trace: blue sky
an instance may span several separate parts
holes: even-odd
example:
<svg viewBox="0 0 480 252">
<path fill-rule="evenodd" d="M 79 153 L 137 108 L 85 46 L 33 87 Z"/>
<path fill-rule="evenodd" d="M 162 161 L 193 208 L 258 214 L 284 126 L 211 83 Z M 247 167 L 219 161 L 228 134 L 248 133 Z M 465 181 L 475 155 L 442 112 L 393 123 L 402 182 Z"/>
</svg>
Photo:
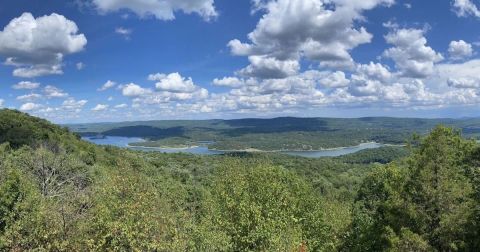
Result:
<svg viewBox="0 0 480 252">
<path fill-rule="evenodd" d="M 479 116 L 480 92 L 480 61 L 478 57 L 480 13 L 476 0 L 409 1 L 393 0 L 190 0 L 88 0 L 44 1 L 19 0 L 0 3 L 0 107 L 13 108 L 60 123 L 138 120 L 305 116 L 357 117 L 364 116 L 448 117 Z"/>
</svg>

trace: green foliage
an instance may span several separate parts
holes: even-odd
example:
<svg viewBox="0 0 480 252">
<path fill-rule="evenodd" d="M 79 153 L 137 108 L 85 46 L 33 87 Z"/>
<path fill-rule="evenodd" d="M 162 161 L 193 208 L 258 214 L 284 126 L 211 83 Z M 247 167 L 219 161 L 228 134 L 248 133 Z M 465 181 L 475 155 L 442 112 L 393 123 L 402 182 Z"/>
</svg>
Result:
<svg viewBox="0 0 480 252">
<path fill-rule="evenodd" d="M 383 235 L 393 227 L 397 226 L 396 222 L 404 217 L 400 207 L 403 203 L 400 195 L 398 189 L 403 187 L 405 174 L 395 165 L 379 166 L 365 179 L 360 188 L 355 203 L 352 225 L 345 247 L 352 251 L 380 251 L 388 248 L 388 238 Z"/>
<path fill-rule="evenodd" d="M 367 164 L 376 163 L 387 164 L 393 161 L 401 159 L 407 157 L 409 153 L 408 149 L 404 147 L 392 146 L 386 146 L 388 147 L 383 147 L 372 149 L 368 149 L 347 155 L 341 156 L 334 159 L 340 160 L 346 163 L 355 164 Z"/>
<path fill-rule="evenodd" d="M 28 147 L 27 148 L 23 148 L 15 152 L 15 157 L 12 164 L 22 169 L 28 174 L 32 174 L 32 175 L 44 197 L 58 197 L 63 196 L 70 190 L 81 190 L 88 186 L 89 181 L 88 174 L 88 169 L 87 165 L 77 158 L 77 154 L 67 153 L 61 148 L 56 148 L 55 150 L 51 150 L 44 146 L 39 146 L 34 150 Z"/>
<path fill-rule="evenodd" d="M 348 202 L 353 200 L 360 185 L 364 177 L 371 171 L 372 165 L 370 164 L 357 164 L 347 163 L 349 159 L 347 155 L 344 159 L 330 158 L 312 159 L 297 157 L 293 157 L 285 155 L 268 155 L 264 156 L 276 165 L 281 166 L 296 173 L 311 183 L 317 192 L 330 199 L 335 199 Z"/>
<path fill-rule="evenodd" d="M 2 110 L 0 114 L 0 226 L 0 251 L 319 251 L 480 251 L 480 149 L 475 142 L 463 139 L 459 131 L 439 126 L 426 137 L 415 139 L 411 152 L 399 147 L 389 147 L 336 158 L 311 159 L 275 154 L 237 154 L 218 156 L 202 156 L 133 151 L 110 147 L 99 147 L 84 142 L 66 130 L 42 120 L 12 110 Z M 243 138 L 252 132 L 244 128 L 253 123 L 254 136 L 258 136 L 269 127 L 262 121 L 239 120 L 226 125 L 224 121 L 216 121 L 218 129 L 234 129 L 235 137 Z M 303 131 L 339 127 L 340 121 L 313 120 L 301 126 Z M 364 125 L 380 124 L 387 129 L 398 127 L 400 121 L 383 119 L 357 119 Z M 285 124 L 274 127 L 277 135 L 288 134 L 296 127 L 290 119 L 282 119 Z M 403 130 L 412 123 L 425 126 L 422 121 L 411 120 Z M 200 125 L 207 125 L 211 122 L 201 121 Z"/>
<path fill-rule="evenodd" d="M 389 245 L 388 251 L 402 252 L 405 251 L 427 252 L 433 250 L 429 244 L 419 235 L 413 232 L 406 228 L 402 228 L 398 237 L 393 230 L 389 229 L 387 230 L 387 234 L 392 236 L 388 237 Z"/>
<path fill-rule="evenodd" d="M 408 209 L 409 214 L 413 216 L 416 222 L 415 231 L 424 235 L 431 245 L 439 250 L 456 250 L 464 247 L 465 226 L 468 222 L 467 216 L 472 208 L 473 201 L 470 197 L 472 190 L 472 186 L 466 175 L 466 169 L 465 162 L 475 146 L 474 142 L 462 139 L 459 132 L 443 127 L 438 127 L 423 141 L 419 148 L 409 160 L 410 176 L 407 181 L 405 196 L 409 202 Z"/>
<path fill-rule="evenodd" d="M 468 232 L 466 240 L 471 241 L 467 244 L 469 250 L 476 251 L 480 250 L 480 146 L 473 151 L 468 159 L 468 168 L 467 173 L 471 184 L 473 188 L 472 198 L 474 199 L 475 203 L 471 212 L 468 223 L 467 228 L 470 232 Z"/>
<path fill-rule="evenodd" d="M 44 222 L 45 218 L 43 206 L 40 198 L 38 192 L 30 181 L 17 170 L 7 170 L 0 186 L 0 250 L 7 250 L 14 251 L 53 248 L 56 239 L 51 236 L 49 236 L 50 232 L 54 232 L 55 227 L 49 226 Z"/>
<path fill-rule="evenodd" d="M 24 113 L 18 111 L 3 109 L 0 112 L 0 143 L 9 142 L 12 148 L 18 148 L 25 145 L 30 146 L 47 142 L 52 143 L 57 143 L 61 142 L 66 143 L 70 141 L 78 141 L 76 136 L 72 134 L 66 129 L 51 124 L 47 121 L 42 119 L 30 117 L 30 116 Z"/>
<path fill-rule="evenodd" d="M 99 251 L 184 251 L 188 244 L 188 231 L 177 215 L 187 216 L 187 213 L 174 212 L 168 202 L 163 198 L 149 178 L 141 174 L 136 174 L 127 168 L 119 166 L 117 171 L 105 177 L 94 193 L 94 202 L 83 228 L 85 235 L 84 246 L 90 250 Z"/>
<path fill-rule="evenodd" d="M 290 251 L 300 247 L 303 242 L 308 248 L 315 251 L 334 247 L 331 243 L 330 230 L 324 222 L 322 203 L 321 199 L 315 197 L 311 187 L 296 175 L 284 169 L 263 163 L 246 165 L 237 161 L 227 161 L 222 167 L 215 171 L 214 177 L 212 182 L 211 201 L 206 201 L 214 205 L 213 212 L 207 212 L 204 217 L 211 223 L 216 226 L 229 237 L 234 251 L 249 251 L 253 250 L 268 251 Z"/>
<path fill-rule="evenodd" d="M 472 179 L 468 177 L 470 166 L 469 162 L 475 147 L 475 143 L 462 138 L 459 132 L 449 128 L 437 127 L 430 135 L 421 141 L 420 145 L 409 158 L 406 162 L 386 167 L 380 167 L 364 180 L 355 203 L 354 219 L 352 223 L 352 231 L 346 243 L 345 247 L 355 251 L 372 250 L 394 250 L 399 251 L 409 248 L 420 251 L 436 250 L 443 251 L 471 250 L 479 244 L 474 240 L 468 239 L 469 235 L 478 238 L 478 231 L 471 227 L 472 217 L 479 203 L 472 195 L 475 188 L 472 183 Z"/>
</svg>

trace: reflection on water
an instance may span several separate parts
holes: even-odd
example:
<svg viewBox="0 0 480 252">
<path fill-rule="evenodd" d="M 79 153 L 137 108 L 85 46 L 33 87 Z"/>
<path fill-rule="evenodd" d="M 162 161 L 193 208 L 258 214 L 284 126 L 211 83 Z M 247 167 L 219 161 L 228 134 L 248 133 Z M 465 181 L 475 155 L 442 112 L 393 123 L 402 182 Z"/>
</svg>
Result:
<svg viewBox="0 0 480 252">
<path fill-rule="evenodd" d="M 202 146 L 187 148 L 169 148 L 149 147 L 133 146 L 129 146 L 129 143 L 134 143 L 145 142 L 145 140 L 140 138 L 125 137 L 109 136 L 104 136 L 106 137 L 99 138 L 83 137 L 82 139 L 93 143 L 99 145 L 109 145 L 118 147 L 127 148 L 134 150 L 149 151 L 155 151 L 165 153 L 188 153 L 202 155 L 209 155 L 222 154 L 225 153 L 221 151 L 209 150 L 206 145 L 214 142 L 209 141 L 202 141 L 198 143 L 204 145 Z"/>
<path fill-rule="evenodd" d="M 98 145 L 109 145 L 119 147 L 129 147 L 128 143 L 132 143 L 145 142 L 145 140 L 141 138 L 123 137 L 110 136 L 106 136 L 104 137 L 82 137 L 82 140 L 88 141 Z"/>
<path fill-rule="evenodd" d="M 364 143 L 357 146 L 341 148 L 327 150 L 315 151 L 295 151 L 281 152 L 283 153 L 291 155 L 306 157 L 312 158 L 327 157 L 335 157 L 354 153 L 363 150 L 368 149 L 372 149 L 377 148 L 385 146 L 379 143 L 375 143 L 371 142 L 373 143 Z"/>
<path fill-rule="evenodd" d="M 147 151 L 155 151 L 165 153 L 188 153 L 202 155 L 211 155 L 224 154 L 224 151 L 210 150 L 207 145 L 214 142 L 208 141 L 202 141 L 198 143 L 204 146 L 202 146 L 187 148 L 169 148 L 147 147 L 130 146 L 127 144 L 132 143 L 145 142 L 145 140 L 139 138 L 107 136 L 101 138 L 96 138 L 84 137 L 81 139 L 100 145 L 109 145 L 136 150 Z M 366 149 L 370 149 L 382 147 L 384 145 L 377 143 L 365 143 L 357 146 L 333 149 L 316 151 L 288 151 L 280 152 L 289 155 L 313 158 L 328 157 L 334 157 L 354 153 Z"/>
</svg>

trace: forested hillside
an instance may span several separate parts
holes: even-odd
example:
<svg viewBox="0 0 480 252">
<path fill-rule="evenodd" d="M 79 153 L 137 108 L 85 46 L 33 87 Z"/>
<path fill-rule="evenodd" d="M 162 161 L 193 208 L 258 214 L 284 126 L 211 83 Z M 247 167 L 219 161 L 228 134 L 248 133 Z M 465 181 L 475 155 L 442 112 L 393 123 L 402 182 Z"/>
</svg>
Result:
<svg viewBox="0 0 480 252">
<path fill-rule="evenodd" d="M 458 130 L 438 126 L 427 136 L 413 139 L 406 149 L 385 148 L 365 151 L 344 157 L 312 159 L 274 154 L 235 153 L 217 156 L 202 156 L 148 152 L 139 152 L 111 147 L 100 147 L 81 141 L 78 136 L 60 127 L 16 111 L 0 109 L 0 251 L 476 251 L 480 250 L 480 149 L 476 141 L 464 139 Z"/>
<path fill-rule="evenodd" d="M 213 149 L 224 150 L 243 150 L 251 148 L 268 151 L 277 150 L 320 150 L 326 148 L 353 146 L 367 142 L 375 142 L 389 144 L 404 144 L 414 133 L 422 135 L 428 134 L 436 125 L 441 124 L 461 129 L 465 136 L 480 139 L 480 119 L 429 119 L 374 117 L 362 118 L 305 118 L 283 117 L 285 118 L 259 119 L 216 120 L 190 121 L 158 121 L 107 123 L 68 125 L 73 131 L 78 132 L 84 136 L 100 135 L 111 136 L 140 137 L 149 141 L 136 144 L 140 146 L 155 147 L 187 146 L 196 145 L 200 142 L 205 141 L 213 142 L 209 147 Z"/>
</svg>

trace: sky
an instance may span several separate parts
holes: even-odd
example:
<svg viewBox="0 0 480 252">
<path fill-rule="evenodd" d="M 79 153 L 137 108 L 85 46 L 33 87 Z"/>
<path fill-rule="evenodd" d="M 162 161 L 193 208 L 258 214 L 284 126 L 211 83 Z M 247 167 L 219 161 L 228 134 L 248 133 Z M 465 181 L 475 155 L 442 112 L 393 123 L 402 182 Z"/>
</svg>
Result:
<svg viewBox="0 0 480 252">
<path fill-rule="evenodd" d="M 480 0 L 192 0 L 17 0 L 0 2 L 0 107 L 15 109 L 59 123 L 105 122 L 144 120 L 195 119 L 297 116 L 302 117 L 353 117 L 376 116 L 450 118 L 479 117 L 480 93 Z"/>
</svg>

